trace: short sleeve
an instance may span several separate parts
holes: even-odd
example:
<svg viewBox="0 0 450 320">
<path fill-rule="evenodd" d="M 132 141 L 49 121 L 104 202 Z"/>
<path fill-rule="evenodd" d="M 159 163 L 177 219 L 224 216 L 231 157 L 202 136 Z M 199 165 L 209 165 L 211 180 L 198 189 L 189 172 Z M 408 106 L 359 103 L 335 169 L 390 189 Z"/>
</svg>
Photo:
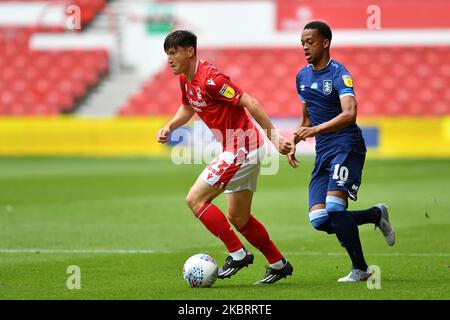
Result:
<svg viewBox="0 0 450 320">
<path fill-rule="evenodd" d="M 339 71 L 335 77 L 334 82 L 334 87 L 337 91 L 339 95 L 339 97 L 341 97 L 349 95 L 351 96 L 355 96 L 355 94 L 353 86 L 353 82 L 352 78 L 350 74 L 346 69 L 342 67 Z"/>
<path fill-rule="evenodd" d="M 302 97 L 301 90 L 301 72 L 299 72 L 296 77 L 296 86 L 297 92 L 301 101 L 304 103 L 306 103 L 305 99 Z"/>
<path fill-rule="evenodd" d="M 190 105 L 188 98 L 187 100 L 186 91 L 186 86 L 184 81 L 181 76 L 180 78 L 180 82 L 181 96 L 181 100 L 183 105 Z"/>
<path fill-rule="evenodd" d="M 219 72 L 217 72 L 212 74 L 206 79 L 205 84 L 205 89 L 207 93 L 211 98 L 222 101 L 227 102 L 233 105 L 237 105 L 239 101 L 242 96 L 243 92 L 238 86 L 231 82 L 229 77 Z"/>
</svg>

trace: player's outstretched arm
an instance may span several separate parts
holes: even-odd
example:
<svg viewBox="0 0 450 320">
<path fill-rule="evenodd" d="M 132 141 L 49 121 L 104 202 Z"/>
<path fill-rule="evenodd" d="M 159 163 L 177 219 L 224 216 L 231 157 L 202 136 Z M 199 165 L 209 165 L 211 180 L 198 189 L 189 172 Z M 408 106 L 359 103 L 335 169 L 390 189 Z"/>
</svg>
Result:
<svg viewBox="0 0 450 320">
<path fill-rule="evenodd" d="M 195 113 L 191 106 L 182 104 L 178 109 L 176 113 L 172 119 L 167 123 L 165 127 L 159 130 L 157 136 L 157 141 L 161 143 L 167 143 L 170 132 L 180 127 L 188 122 L 192 118 Z"/>
<path fill-rule="evenodd" d="M 292 151 L 292 143 L 279 134 L 261 105 L 256 99 L 244 92 L 238 104 L 240 106 L 245 107 L 257 122 L 264 130 L 267 136 L 272 142 L 280 153 L 285 155 Z"/>
</svg>

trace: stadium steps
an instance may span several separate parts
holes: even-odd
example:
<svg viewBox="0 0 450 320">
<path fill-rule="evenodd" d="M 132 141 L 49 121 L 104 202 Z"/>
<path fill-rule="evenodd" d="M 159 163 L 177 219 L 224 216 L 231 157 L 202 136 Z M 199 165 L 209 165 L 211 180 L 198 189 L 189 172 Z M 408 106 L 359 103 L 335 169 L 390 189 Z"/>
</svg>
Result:
<svg viewBox="0 0 450 320">
<path fill-rule="evenodd" d="M 109 74 L 87 98 L 82 105 L 81 104 L 74 114 L 81 116 L 113 116 L 118 113 L 119 107 L 124 104 L 129 96 L 139 89 L 140 84 L 142 83 L 142 79 L 132 70 L 127 71 L 123 69 L 122 71 Z"/>
<path fill-rule="evenodd" d="M 95 32 L 109 32 L 114 31 L 115 27 L 116 29 L 121 30 L 123 19 L 117 19 L 117 17 L 121 18 L 124 16 L 119 13 L 126 11 L 127 5 L 126 1 L 114 0 L 110 0 L 107 4 L 106 8 L 98 14 L 95 20 L 83 30 L 87 33 L 94 31 Z"/>
<path fill-rule="evenodd" d="M 108 2 L 107 6 L 88 27 L 84 30 L 86 34 L 92 33 L 99 34 L 113 34 L 115 38 L 117 49 L 116 51 L 112 53 L 111 66 L 112 70 L 119 70 L 123 68 L 129 68 L 129 67 L 124 60 L 123 55 L 123 42 L 124 37 L 123 33 L 126 28 L 126 20 L 127 18 L 124 14 L 129 6 L 128 1 L 118 0 L 112 0 Z"/>
</svg>

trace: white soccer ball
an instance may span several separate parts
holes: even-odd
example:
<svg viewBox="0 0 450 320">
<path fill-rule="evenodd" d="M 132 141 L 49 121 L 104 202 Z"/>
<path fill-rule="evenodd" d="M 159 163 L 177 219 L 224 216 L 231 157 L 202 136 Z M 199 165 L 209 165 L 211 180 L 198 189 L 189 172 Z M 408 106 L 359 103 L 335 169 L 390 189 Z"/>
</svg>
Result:
<svg viewBox="0 0 450 320">
<path fill-rule="evenodd" d="M 187 259 L 183 267 L 183 276 L 190 286 L 191 287 L 208 287 L 212 286 L 215 282 L 217 278 L 218 274 L 218 267 L 214 259 L 210 256 L 206 254 L 196 254 Z"/>
</svg>

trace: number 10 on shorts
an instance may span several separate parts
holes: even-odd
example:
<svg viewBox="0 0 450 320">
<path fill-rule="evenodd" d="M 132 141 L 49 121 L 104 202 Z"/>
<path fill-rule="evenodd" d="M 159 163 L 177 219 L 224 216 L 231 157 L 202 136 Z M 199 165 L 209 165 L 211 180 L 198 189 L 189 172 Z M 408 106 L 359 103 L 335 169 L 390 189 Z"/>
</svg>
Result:
<svg viewBox="0 0 450 320">
<path fill-rule="evenodd" d="M 349 171 L 347 167 L 345 166 L 340 166 L 340 164 L 336 164 L 334 167 L 333 180 L 339 180 L 344 182 L 347 181 L 349 175 Z"/>
</svg>

